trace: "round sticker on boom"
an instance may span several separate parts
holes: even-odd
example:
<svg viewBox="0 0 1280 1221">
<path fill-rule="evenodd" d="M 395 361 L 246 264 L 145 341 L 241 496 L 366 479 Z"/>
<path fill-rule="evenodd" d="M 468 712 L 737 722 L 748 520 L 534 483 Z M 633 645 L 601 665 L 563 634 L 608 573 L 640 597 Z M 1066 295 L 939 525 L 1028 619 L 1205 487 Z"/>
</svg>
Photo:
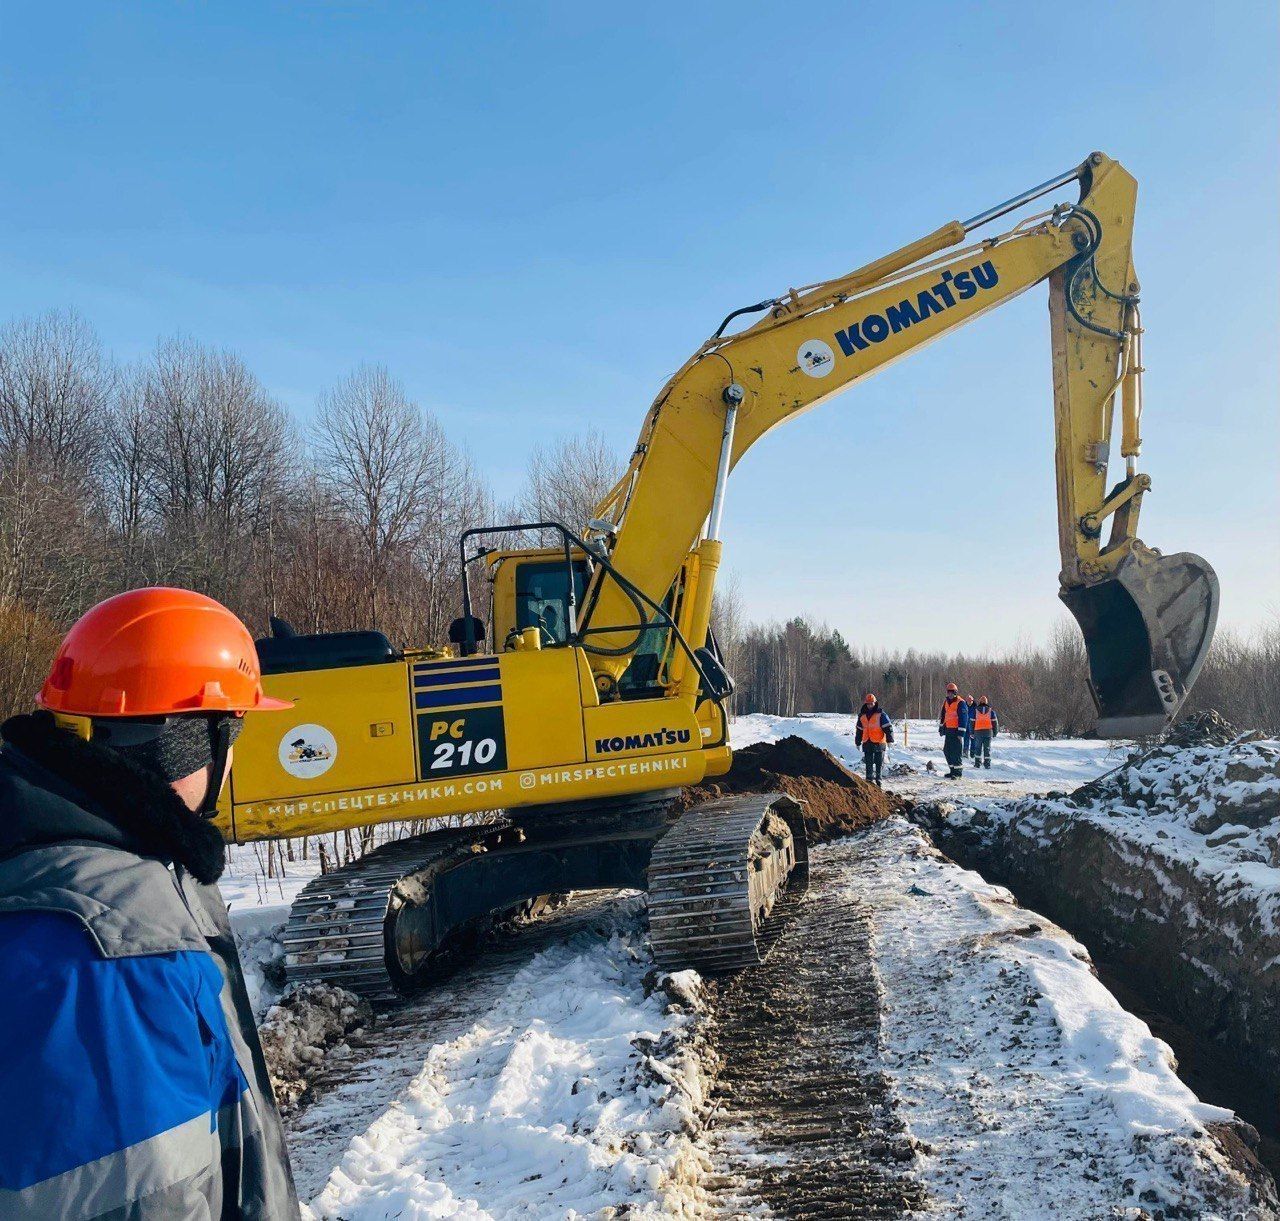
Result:
<svg viewBox="0 0 1280 1221">
<path fill-rule="evenodd" d="M 315 724 L 302 724 L 294 727 L 282 737 L 278 751 L 279 761 L 283 769 L 291 775 L 301 779 L 314 779 L 326 773 L 334 764 L 337 754 L 337 743 L 332 733 L 322 726 Z"/>
<path fill-rule="evenodd" d="M 827 376 L 834 368 L 834 353 L 832 348 L 822 340 L 812 339 L 800 344 L 797 355 L 797 361 L 801 370 L 810 377 L 819 378 Z"/>
</svg>

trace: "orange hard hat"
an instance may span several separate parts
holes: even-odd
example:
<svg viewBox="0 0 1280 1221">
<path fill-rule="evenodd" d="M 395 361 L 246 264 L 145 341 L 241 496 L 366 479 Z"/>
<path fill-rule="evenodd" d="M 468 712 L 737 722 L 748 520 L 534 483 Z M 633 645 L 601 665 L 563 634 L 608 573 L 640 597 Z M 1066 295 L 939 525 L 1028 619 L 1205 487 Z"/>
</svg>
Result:
<svg viewBox="0 0 1280 1221">
<path fill-rule="evenodd" d="M 949 693 L 958 693 L 958 686 L 954 683 L 948 683 L 945 690 Z"/>
<path fill-rule="evenodd" d="M 95 605 L 75 623 L 59 647 L 37 702 L 50 711 L 88 717 L 153 717 L 187 713 L 239 713 L 290 708 L 293 704 L 264 695 L 259 662 L 251 634 L 237 616 L 212 598 L 184 589 L 157 587 L 124 592 Z"/>
<path fill-rule="evenodd" d="M 876 700 L 876 696 L 872 693 L 867 693 L 864 698 L 864 703 L 869 702 L 874 703 Z"/>
</svg>

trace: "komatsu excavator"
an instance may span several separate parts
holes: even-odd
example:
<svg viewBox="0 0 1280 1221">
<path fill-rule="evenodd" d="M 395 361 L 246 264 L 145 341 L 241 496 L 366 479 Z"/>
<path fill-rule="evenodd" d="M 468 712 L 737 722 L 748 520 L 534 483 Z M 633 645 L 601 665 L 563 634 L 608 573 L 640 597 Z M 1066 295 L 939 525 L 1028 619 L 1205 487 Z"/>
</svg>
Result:
<svg viewBox="0 0 1280 1221">
<path fill-rule="evenodd" d="M 1207 562 L 1187 552 L 1166 557 L 1137 539 L 1138 514 L 1151 479 L 1139 471 L 1142 355 L 1137 282 L 1130 253 L 1137 184 L 1118 163 L 1096 152 L 1080 165 L 964 222 L 954 222 L 851 273 L 734 311 L 663 387 L 647 414 L 627 470 L 586 523 L 521 523 L 467 531 L 460 544 L 463 604 L 446 648 L 399 652 L 377 631 L 298 636 L 279 620 L 259 646 L 268 691 L 295 702 L 286 731 L 264 716 L 245 727 L 219 819 L 233 842 L 325 833 L 388 821 L 422 820 L 439 828 L 388 844 L 311 881 L 294 904 L 285 934 L 289 978 L 327 980 L 384 1000 L 427 984 L 489 919 L 547 894 L 597 888 L 647 889 L 652 950 L 659 964 L 722 972 L 760 961 L 808 875 L 801 808 L 784 794 L 737 796 L 675 811 L 675 790 L 727 772 L 731 761 L 724 702 L 733 690 L 709 627 L 728 474 L 747 449 L 772 429 L 1043 281 L 1049 285 L 1061 590 L 1084 636 L 1101 735 L 1134 736 L 1162 730 L 1185 699 L 1207 652 L 1217 616 L 1218 582 Z M 975 241 L 972 234 L 1075 182 L 1080 195 Z M 491 582 L 489 625 L 477 617 L 471 581 Z M 1114 418 L 1119 415 L 1122 473 L 1108 486 Z M 509 549 L 511 537 L 537 537 L 548 546 Z M 761 315 L 743 330 L 727 330 L 742 315 Z"/>
</svg>

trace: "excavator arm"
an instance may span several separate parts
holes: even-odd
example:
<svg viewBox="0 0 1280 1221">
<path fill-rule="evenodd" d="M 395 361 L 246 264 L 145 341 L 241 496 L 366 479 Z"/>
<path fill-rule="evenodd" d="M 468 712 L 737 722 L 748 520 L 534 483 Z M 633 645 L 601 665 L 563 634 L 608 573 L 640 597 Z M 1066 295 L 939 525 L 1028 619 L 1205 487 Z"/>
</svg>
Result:
<svg viewBox="0 0 1280 1221">
<path fill-rule="evenodd" d="M 699 605 L 691 621 L 690 639 L 699 644 L 705 632 L 720 553 L 720 520 L 727 474 L 748 449 L 770 430 L 1040 283 L 1049 283 L 1062 598 L 1082 628 L 1103 735 L 1129 736 L 1163 729 L 1187 695 L 1211 642 L 1218 606 L 1218 581 L 1207 562 L 1187 552 L 1166 558 L 1138 540 L 1138 515 L 1151 478 L 1136 467 L 1141 445 L 1141 330 L 1131 248 L 1137 183 L 1118 163 L 1096 152 L 1078 167 L 966 222 L 953 223 L 854 272 L 736 312 L 668 381 L 649 410 L 628 470 L 596 511 L 592 527 L 611 562 L 596 569 L 585 602 L 581 636 L 599 687 L 606 695 L 627 667 L 646 604 L 660 604 L 692 550 L 700 559 Z M 1081 199 L 1023 219 L 1008 231 L 973 242 L 972 233 L 1075 180 Z M 1124 476 L 1108 488 L 1113 423 L 1120 419 Z M 676 668 L 676 685 L 691 701 L 698 698 L 698 678 L 685 666 Z M 724 335 L 728 322 L 749 311 L 768 315 L 746 329 Z"/>
</svg>

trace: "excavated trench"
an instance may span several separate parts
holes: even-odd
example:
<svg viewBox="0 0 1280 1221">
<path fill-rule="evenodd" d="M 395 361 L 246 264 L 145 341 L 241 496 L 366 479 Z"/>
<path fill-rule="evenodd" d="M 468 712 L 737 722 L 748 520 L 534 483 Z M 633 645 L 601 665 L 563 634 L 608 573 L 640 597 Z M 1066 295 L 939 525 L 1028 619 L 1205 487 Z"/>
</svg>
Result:
<svg viewBox="0 0 1280 1221">
<path fill-rule="evenodd" d="M 959 803 L 921 804 L 910 815 L 950 857 L 1012 891 L 1022 905 L 1047 915 L 1086 945 L 1107 987 L 1175 1050 L 1183 1077 L 1203 1099 L 1232 1109 L 1259 1131 L 1258 1156 L 1273 1174 L 1280 1175 L 1280 936 L 1266 888 L 1247 883 L 1250 869 L 1274 865 L 1280 804 L 1268 789 L 1269 745 L 1233 731 L 1211 713 L 1176 737 L 1071 794 L 1024 799 L 1007 810 L 967 810 Z M 1218 843 L 1249 831 L 1260 848 L 1238 866 L 1197 859 L 1195 845 L 1207 852 Z"/>
<path fill-rule="evenodd" d="M 1085 944 L 1103 982 L 1125 1008 L 1142 1018 L 1175 1051 L 1180 1075 L 1204 1101 L 1232 1109 L 1258 1132 L 1257 1157 L 1280 1180 L 1280 1091 L 1271 1057 L 1256 1054 L 1258 1039 L 1274 1040 L 1278 1031 L 1265 1017 L 1265 1007 L 1249 1005 L 1259 983 L 1257 973 L 1244 980 L 1237 940 L 1239 928 L 1228 921 L 1221 937 L 1214 936 L 1211 907 L 1162 912 L 1167 892 L 1155 866 L 1145 881 L 1133 882 L 1131 868 L 1117 869 L 1118 848 L 1096 829 L 1063 836 L 1038 861 L 993 854 L 945 831 L 926 824 L 939 848 L 961 864 L 1008 888 L 1023 907 L 1043 913 Z M 1151 915 L 1152 908 L 1160 915 L 1182 916 L 1177 924 Z M 1131 876 L 1127 887 L 1119 880 L 1125 873 Z M 1274 991 L 1273 983 L 1262 979 L 1263 987 Z M 1117 899 L 1129 910 L 1116 911 Z M 1205 944 L 1217 942 L 1211 954 Z"/>
</svg>

